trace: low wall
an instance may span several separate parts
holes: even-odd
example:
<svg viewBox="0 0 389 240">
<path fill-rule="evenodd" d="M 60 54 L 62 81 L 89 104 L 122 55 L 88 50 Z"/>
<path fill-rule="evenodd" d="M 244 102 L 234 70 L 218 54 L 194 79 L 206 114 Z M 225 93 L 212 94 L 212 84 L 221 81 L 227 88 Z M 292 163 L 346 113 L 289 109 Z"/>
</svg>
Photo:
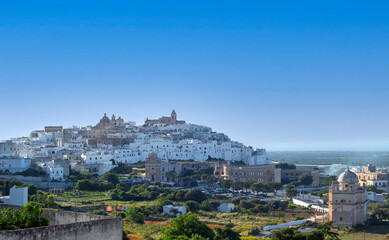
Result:
<svg viewBox="0 0 389 240">
<path fill-rule="evenodd" d="M 267 231 L 275 230 L 280 229 L 287 227 L 297 226 L 301 224 L 303 224 L 311 220 L 307 219 L 303 219 L 305 220 L 299 220 L 290 222 L 277 225 L 269 225 L 264 227 L 264 230 Z"/>
<path fill-rule="evenodd" d="M 25 184 L 32 184 L 37 186 L 38 188 L 43 189 L 50 189 L 55 188 L 64 189 L 68 187 L 74 187 L 76 184 L 76 182 L 57 182 L 49 181 L 47 177 L 36 177 L 17 175 L 1 175 L 0 173 L 0 180 L 12 180 L 14 179 L 22 181 Z"/>
<path fill-rule="evenodd" d="M 10 231 L 0 231 L 0 240 L 4 239 L 11 240 L 28 240 L 32 239 L 49 240 L 94 240 L 98 239 L 111 240 L 122 240 L 122 222 L 121 218 L 82 213 L 64 211 L 48 209 L 44 209 L 42 215 L 49 219 L 49 226 L 45 227 L 34 228 Z M 0 204 L 0 209 L 8 208 L 10 207 L 14 210 L 21 210 L 23 207 L 5 204 Z"/>
<path fill-rule="evenodd" d="M 308 203 L 298 199 L 293 198 L 293 203 L 296 205 L 305 207 L 309 208 L 310 207 L 312 209 L 316 211 L 323 212 L 327 212 L 329 211 L 328 208 L 326 208 L 316 205 Z"/>
</svg>

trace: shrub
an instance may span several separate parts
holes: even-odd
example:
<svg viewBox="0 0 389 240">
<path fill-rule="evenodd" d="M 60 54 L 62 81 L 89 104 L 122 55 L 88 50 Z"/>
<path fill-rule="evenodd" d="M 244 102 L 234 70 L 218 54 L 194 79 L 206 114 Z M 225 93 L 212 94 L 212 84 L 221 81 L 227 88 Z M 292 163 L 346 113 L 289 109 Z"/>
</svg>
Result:
<svg viewBox="0 0 389 240">
<path fill-rule="evenodd" d="M 140 224 L 144 224 L 144 220 L 145 220 L 144 214 L 143 214 L 141 209 L 136 207 L 133 207 L 128 210 L 127 210 L 126 214 L 126 218 L 124 219 L 128 220 L 132 221 L 132 222 Z"/>
<path fill-rule="evenodd" d="M 207 198 L 206 194 L 201 191 L 197 189 L 192 189 L 192 190 L 188 192 L 185 194 L 185 198 L 187 201 L 190 200 L 196 201 L 196 202 L 200 203 L 206 200 L 207 200 Z"/>
<path fill-rule="evenodd" d="M 195 213 L 197 213 L 200 208 L 199 202 L 198 204 L 196 201 L 191 200 L 186 202 L 186 206 L 190 212 Z"/>
<path fill-rule="evenodd" d="M 0 230 L 12 230 L 28 228 L 37 227 L 48 226 L 49 222 L 48 219 L 42 216 L 42 209 L 39 204 L 33 205 L 31 203 L 27 203 L 23 208 L 22 212 L 18 210 L 12 212 L 11 208 L 6 209 L 4 210 L 0 210 Z"/>
</svg>

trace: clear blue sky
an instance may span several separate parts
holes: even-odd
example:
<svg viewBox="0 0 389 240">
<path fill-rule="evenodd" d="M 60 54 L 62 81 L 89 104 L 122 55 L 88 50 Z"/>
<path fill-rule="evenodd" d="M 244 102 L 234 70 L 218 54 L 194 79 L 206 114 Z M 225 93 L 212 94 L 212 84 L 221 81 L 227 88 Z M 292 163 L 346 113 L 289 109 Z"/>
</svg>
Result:
<svg viewBox="0 0 389 240">
<path fill-rule="evenodd" d="M 28 135 L 31 130 L 40 129 L 45 125 L 83 126 L 96 123 L 105 112 L 141 123 L 147 117 L 153 118 L 169 114 L 174 107 L 179 117 L 189 122 L 210 126 L 216 131 L 226 133 L 233 139 L 255 147 L 264 147 L 270 150 L 389 150 L 389 1 L 384 1 L 0 1 L 0 139 Z"/>
</svg>

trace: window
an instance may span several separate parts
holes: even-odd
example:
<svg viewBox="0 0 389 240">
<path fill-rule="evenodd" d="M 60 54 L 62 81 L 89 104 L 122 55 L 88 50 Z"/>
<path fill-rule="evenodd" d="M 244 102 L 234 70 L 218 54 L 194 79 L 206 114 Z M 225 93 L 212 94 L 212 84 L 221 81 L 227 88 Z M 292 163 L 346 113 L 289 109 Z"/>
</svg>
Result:
<svg viewBox="0 0 389 240">
<path fill-rule="evenodd" d="M 344 218 L 340 217 L 340 221 L 343 221 L 343 219 Z"/>
</svg>

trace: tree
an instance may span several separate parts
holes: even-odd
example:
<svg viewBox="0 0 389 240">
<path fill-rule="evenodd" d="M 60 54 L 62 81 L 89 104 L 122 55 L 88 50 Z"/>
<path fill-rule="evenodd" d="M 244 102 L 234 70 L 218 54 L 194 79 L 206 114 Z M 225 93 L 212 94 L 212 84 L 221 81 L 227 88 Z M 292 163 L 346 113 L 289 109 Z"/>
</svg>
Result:
<svg viewBox="0 0 389 240">
<path fill-rule="evenodd" d="M 323 234 L 326 239 L 331 240 L 339 240 L 338 233 L 330 231 L 333 223 L 332 221 L 329 222 L 327 222 L 324 224 L 317 226 L 318 231 L 319 231 Z"/>
<path fill-rule="evenodd" d="M 28 193 L 29 197 L 31 195 L 36 195 L 37 193 L 37 186 L 33 184 L 29 184 L 27 185 L 28 189 Z"/>
<path fill-rule="evenodd" d="M 336 176 L 333 175 L 325 177 L 322 184 L 325 186 L 329 186 L 333 183 L 331 182 L 334 181 L 338 178 Z"/>
<path fill-rule="evenodd" d="M 300 175 L 298 179 L 301 184 L 307 186 L 311 185 L 313 181 L 313 179 L 312 175 L 311 175 L 308 173 L 302 173 L 304 174 Z"/>
<path fill-rule="evenodd" d="M 277 164 L 276 167 L 277 168 L 281 168 L 282 170 L 291 169 L 296 169 L 296 166 L 293 164 L 283 163 L 279 163 L 281 164 Z"/>
<path fill-rule="evenodd" d="M 23 208 L 23 211 L 16 210 L 12 212 L 12 209 L 10 208 L 4 210 L 0 210 L 0 230 L 12 230 L 44 226 L 48 226 L 49 222 L 48 219 L 42 216 L 42 209 L 39 204 L 33 205 L 31 203 L 27 203 Z"/>
<path fill-rule="evenodd" d="M 286 190 L 286 195 L 290 198 L 296 195 L 297 193 L 297 191 L 293 185 L 289 184 L 287 186 L 286 184 L 285 192 Z"/>
<path fill-rule="evenodd" d="M 325 236 L 324 235 L 321 231 L 317 230 L 312 231 L 307 233 L 302 233 L 298 230 L 295 228 L 290 227 L 288 228 L 284 228 L 274 233 L 273 240 L 303 240 L 307 239 L 312 240 L 324 240 Z"/>
<path fill-rule="evenodd" d="M 186 206 L 190 212 L 195 213 L 197 213 L 200 208 L 200 206 L 198 202 L 191 200 L 186 202 Z"/>
<path fill-rule="evenodd" d="M 204 211 L 210 211 L 212 210 L 212 206 L 210 202 L 207 200 L 205 201 L 204 201 L 200 204 L 200 208 Z"/>
<path fill-rule="evenodd" d="M 376 186 L 372 185 L 368 186 L 367 185 L 366 190 L 369 191 L 374 192 L 379 194 L 383 193 L 383 190 L 382 189 L 378 189 Z"/>
<path fill-rule="evenodd" d="M 178 180 L 179 175 L 174 171 L 168 171 L 166 172 L 165 173 L 165 177 L 166 177 L 168 182 L 172 182 L 176 181 L 177 178 Z"/>
<path fill-rule="evenodd" d="M 10 195 L 10 186 L 9 181 L 6 181 L 5 184 L 5 189 L 3 193 L 3 195 L 7 195 L 5 196 Z"/>
<path fill-rule="evenodd" d="M 269 186 L 273 191 L 282 189 L 282 183 L 276 182 L 273 182 L 266 184 L 269 185 Z"/>
<path fill-rule="evenodd" d="M 196 239 L 210 239 L 210 240 L 214 239 L 215 235 L 211 228 L 206 225 L 205 223 L 198 220 L 197 215 L 193 214 L 186 214 L 176 218 L 172 220 L 171 225 L 164 230 L 163 235 L 159 240 L 188 240 L 197 235 Z"/>
<path fill-rule="evenodd" d="M 243 201 L 240 201 L 239 207 L 243 209 L 250 209 L 256 206 L 254 205 L 256 204 L 250 203 L 252 202 L 245 200 L 241 200 Z"/>
<path fill-rule="evenodd" d="M 286 215 L 284 211 L 279 211 L 279 214 L 278 212 L 279 220 L 281 217 L 285 217 L 285 215 Z"/>
<path fill-rule="evenodd" d="M 231 180 L 222 180 L 224 179 L 220 180 L 220 182 L 219 182 L 221 187 L 223 190 L 227 190 L 227 189 L 231 188 L 232 182 Z"/>
<path fill-rule="evenodd" d="M 48 195 L 45 202 L 46 202 L 45 206 L 48 208 L 58 208 L 58 204 L 56 202 L 55 204 L 54 195 L 50 194 L 51 195 Z"/>
<path fill-rule="evenodd" d="M 192 200 L 197 202 L 200 203 L 206 200 L 207 200 L 207 198 L 206 194 L 201 191 L 197 189 L 192 189 L 192 190 L 186 193 L 185 195 L 185 199 L 188 200 Z"/>
<path fill-rule="evenodd" d="M 239 233 L 232 230 L 232 228 L 235 226 L 232 224 L 227 224 L 226 223 L 225 228 L 222 229 L 218 228 L 214 229 L 216 230 L 216 235 L 214 239 L 217 240 L 240 240 L 240 235 Z"/>
<path fill-rule="evenodd" d="M 232 184 L 232 189 L 235 191 L 243 190 L 244 187 L 242 182 L 238 181 L 233 181 Z"/>
<path fill-rule="evenodd" d="M 263 187 L 264 188 L 262 183 L 255 183 L 251 185 L 251 189 L 252 191 L 257 193 L 257 194 L 262 191 L 263 191 Z"/>
<path fill-rule="evenodd" d="M 100 178 L 107 181 L 113 184 L 113 185 L 117 185 L 115 184 L 119 183 L 119 181 L 116 175 L 117 174 L 115 174 L 111 172 L 107 172 Z"/>
<path fill-rule="evenodd" d="M 117 174 L 128 174 L 132 172 L 133 171 L 132 167 L 125 164 L 121 162 L 119 162 L 117 166 L 111 170 L 112 173 Z"/>
<path fill-rule="evenodd" d="M 131 221 L 135 223 L 142 224 L 144 224 L 145 218 L 144 214 L 143 214 L 141 209 L 136 207 L 131 207 L 126 213 L 126 218 L 124 219 Z"/>
</svg>

